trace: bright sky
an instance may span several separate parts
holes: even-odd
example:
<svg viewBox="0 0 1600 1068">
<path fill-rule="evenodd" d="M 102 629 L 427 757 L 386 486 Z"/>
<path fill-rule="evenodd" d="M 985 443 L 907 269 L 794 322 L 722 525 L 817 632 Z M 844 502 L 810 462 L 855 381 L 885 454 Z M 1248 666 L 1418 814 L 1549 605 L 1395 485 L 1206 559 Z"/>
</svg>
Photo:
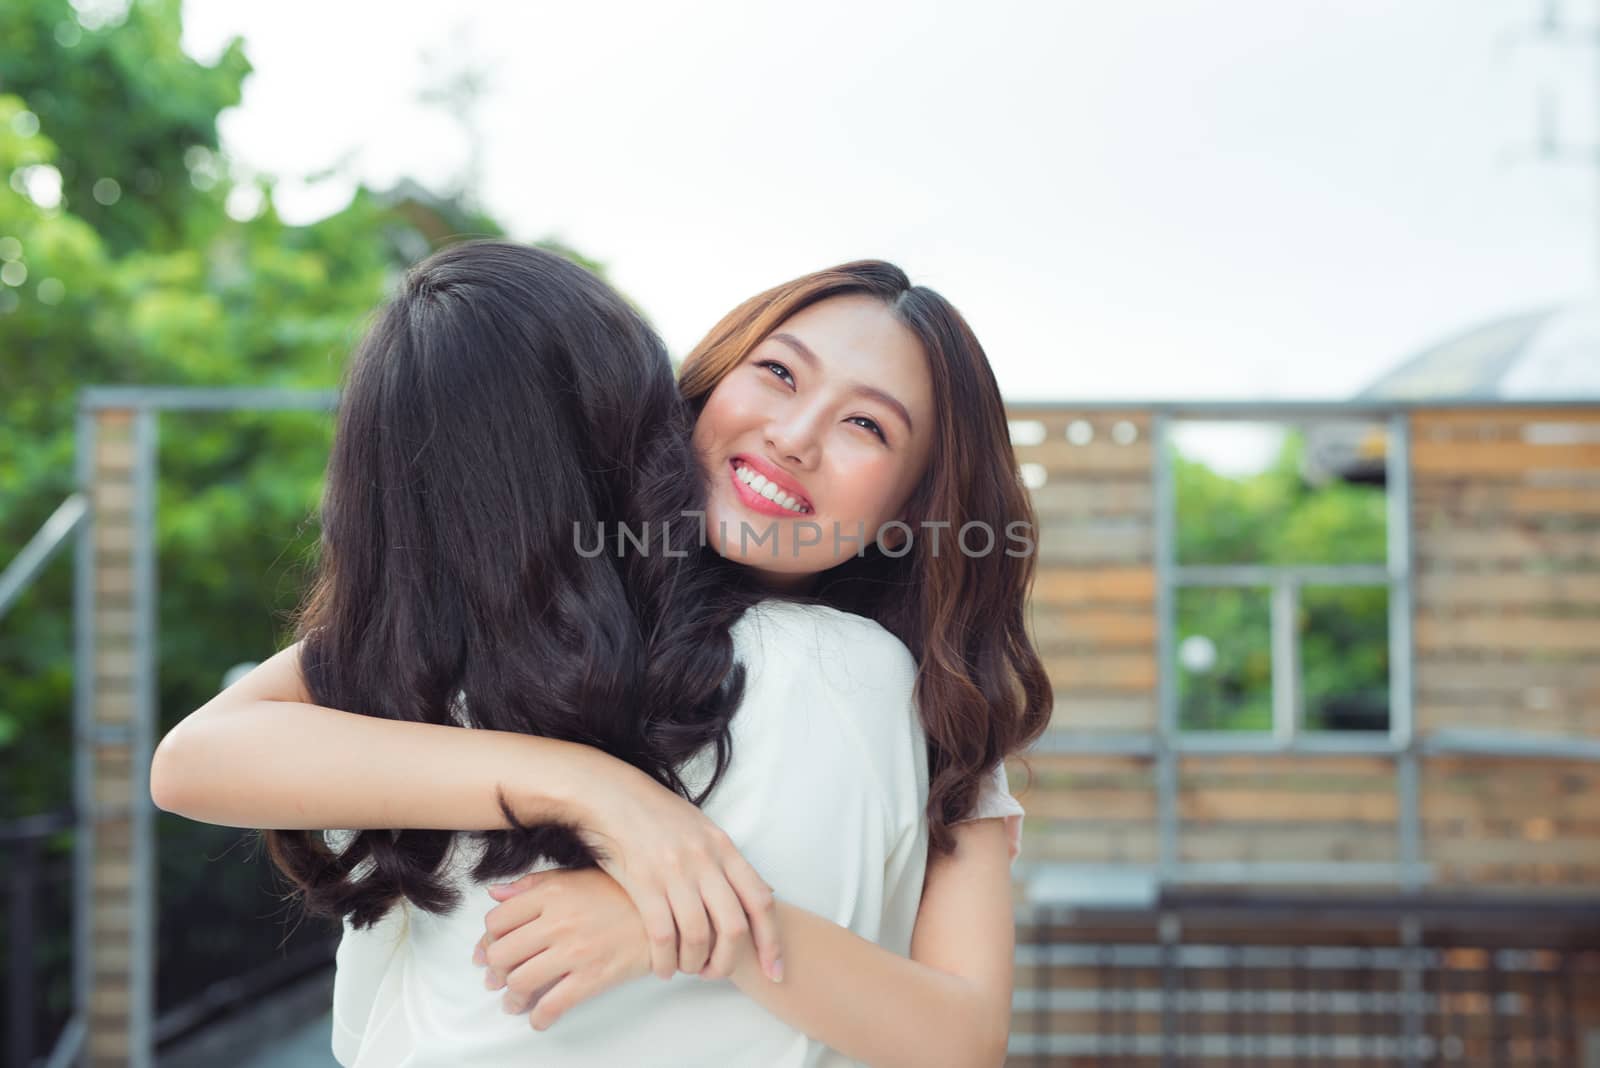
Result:
<svg viewBox="0 0 1600 1068">
<path fill-rule="evenodd" d="M 1595 107 L 1598 60 L 1587 46 L 1539 38 L 1536 0 L 1102 0 L 754 3 L 750 0 L 578 3 L 187 0 L 186 48 L 206 59 L 237 33 L 256 67 L 241 107 L 223 117 L 224 146 L 240 166 L 287 179 L 279 204 L 289 218 L 311 219 L 343 204 L 348 180 L 296 181 L 334 168 L 382 187 L 405 175 L 443 189 L 470 172 L 470 138 L 445 109 L 418 101 L 423 88 L 462 68 L 483 73 L 481 201 L 519 237 L 558 236 L 601 261 L 680 354 L 737 301 L 777 281 L 849 258 L 888 257 L 953 300 L 975 325 L 1009 399 L 1344 397 L 1418 348 L 1491 316 L 1581 297 L 1596 285 L 1598 171 L 1533 158 L 1542 94 L 1565 141 L 1590 153 L 1600 133 Z M 1600 0 L 1556 0 L 1570 27 L 1600 23 Z"/>
</svg>

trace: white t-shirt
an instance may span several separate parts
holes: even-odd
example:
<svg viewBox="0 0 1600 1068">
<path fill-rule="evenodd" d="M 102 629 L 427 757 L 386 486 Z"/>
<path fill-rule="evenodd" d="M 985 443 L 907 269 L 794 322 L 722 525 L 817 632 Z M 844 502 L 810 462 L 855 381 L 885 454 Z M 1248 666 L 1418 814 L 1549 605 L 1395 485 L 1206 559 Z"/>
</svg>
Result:
<svg viewBox="0 0 1600 1068">
<path fill-rule="evenodd" d="M 907 956 L 924 881 L 927 846 L 924 812 L 928 789 L 925 741 L 913 702 L 915 664 L 903 644 L 874 622 L 824 607 L 769 601 L 750 609 L 733 628 L 736 658 L 747 667 L 745 697 L 732 722 L 732 759 L 704 808 L 783 901 L 823 916 L 895 952 Z M 451 871 L 464 900 L 449 916 L 430 915 L 403 902 L 366 932 L 347 928 L 339 949 L 334 998 L 334 1053 L 342 1065 L 363 1068 L 484 1068 L 488 1066 L 794 1068 L 849 1064 L 842 1056 L 785 1024 L 729 983 L 680 974 L 667 981 L 646 977 L 617 987 L 568 1011 L 549 1031 L 534 1032 L 525 1017 L 502 1013 L 500 992 L 487 991 L 471 955 L 494 899 L 466 877 L 475 844 L 459 837 Z M 710 756 L 703 753 L 683 769 L 686 782 L 695 789 L 708 779 Z"/>
</svg>

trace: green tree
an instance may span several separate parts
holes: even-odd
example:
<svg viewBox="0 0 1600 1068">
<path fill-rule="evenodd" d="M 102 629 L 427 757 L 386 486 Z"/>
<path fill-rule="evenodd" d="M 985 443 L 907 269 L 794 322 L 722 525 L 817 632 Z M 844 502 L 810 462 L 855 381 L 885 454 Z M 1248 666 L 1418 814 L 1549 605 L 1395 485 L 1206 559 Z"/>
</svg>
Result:
<svg viewBox="0 0 1600 1068">
<path fill-rule="evenodd" d="M 73 488 L 76 397 L 88 385 L 120 384 L 324 388 L 336 386 L 345 356 L 375 305 L 409 263 L 445 241 L 502 232 L 492 219 L 406 184 L 385 194 L 361 188 L 345 209 L 310 226 L 288 226 L 276 213 L 271 182 L 236 178 L 218 147 L 217 115 L 238 102 L 249 65 L 238 41 L 208 65 L 182 52 L 179 0 L 135 0 L 113 24 L 89 28 L 66 0 L 10 0 L 0 27 L 0 253 L 0 566 L 4 566 Z M 283 639 L 315 538 L 314 512 L 332 428 L 327 413 L 168 414 L 161 419 L 158 531 L 159 608 L 159 701 L 164 727 L 214 693 L 229 666 L 264 657 Z M 57 560 L 0 623 L 0 818 L 62 807 L 71 797 L 71 554 Z M 159 1001 L 169 1007 L 215 977 L 207 968 L 238 970 L 238 951 L 266 959 L 279 949 L 283 931 L 259 920 L 277 909 L 261 865 L 205 864 L 237 841 L 237 835 L 165 817 L 160 823 L 163 914 L 215 915 L 211 926 L 163 922 L 160 953 L 183 966 L 160 970 Z M 219 940 L 232 940 L 236 955 L 218 954 Z"/>
<path fill-rule="evenodd" d="M 1386 501 L 1381 489 L 1333 480 L 1314 487 L 1303 476 L 1304 439 L 1300 431 L 1291 431 L 1268 469 L 1247 477 L 1228 477 L 1193 459 L 1173 454 L 1177 505 L 1178 560 L 1184 564 L 1382 564 L 1386 549 Z M 1219 589 L 1181 589 L 1177 602 L 1180 706 L 1183 725 L 1192 729 L 1265 730 L 1273 723 L 1269 588 Z M 1387 713 L 1387 591 L 1377 587 L 1307 587 L 1302 590 L 1297 626 L 1307 727 L 1339 729 L 1381 726 Z M 1184 646 L 1190 639 L 1189 654 L 1200 658 L 1203 668 L 1182 666 Z"/>
</svg>

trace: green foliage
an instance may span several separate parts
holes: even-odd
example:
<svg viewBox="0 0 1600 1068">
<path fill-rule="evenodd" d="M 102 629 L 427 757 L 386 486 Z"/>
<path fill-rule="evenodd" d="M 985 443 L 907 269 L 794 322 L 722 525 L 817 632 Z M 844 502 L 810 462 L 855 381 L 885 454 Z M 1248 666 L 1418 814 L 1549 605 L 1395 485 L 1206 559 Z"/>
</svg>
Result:
<svg viewBox="0 0 1600 1068">
<path fill-rule="evenodd" d="M 1382 490 L 1335 480 L 1314 488 L 1301 477 L 1304 442 L 1299 431 L 1288 434 L 1272 464 L 1260 474 L 1236 479 L 1217 473 L 1203 463 L 1174 454 L 1178 555 L 1181 564 L 1331 565 L 1384 563 L 1386 552 L 1386 502 Z M 1269 730 L 1272 724 L 1271 589 L 1181 589 L 1177 601 L 1180 721 L 1188 729 Z M 1297 628 L 1307 727 L 1341 729 L 1380 727 L 1385 720 L 1388 676 L 1387 590 L 1361 587 L 1309 587 L 1302 589 Z M 1212 661 L 1203 671 L 1186 668 L 1181 664 L 1184 643 L 1194 637 Z"/>
<path fill-rule="evenodd" d="M 117 24 L 87 29 L 66 0 L 17 0 L 0 23 L 0 237 L 0 258 L 16 261 L 0 290 L 0 567 L 8 562 L 73 488 L 76 397 L 84 386 L 123 384 L 324 388 L 336 386 L 344 359 L 371 312 L 407 264 L 445 240 L 502 232 L 494 221 L 404 183 L 402 194 L 361 190 L 344 210 L 310 226 L 287 226 L 274 211 L 271 183 L 255 182 L 261 208 L 251 216 L 226 210 L 237 184 L 218 151 L 217 114 L 238 102 L 249 65 L 237 41 L 209 66 L 182 53 L 179 0 L 136 0 Z M 158 563 L 160 579 L 159 700 L 167 723 L 205 701 L 232 664 L 262 658 L 282 640 L 314 540 L 313 516 L 331 433 L 328 413 L 165 414 L 160 421 Z M 58 807 L 70 798 L 71 554 L 63 554 L 0 624 L 0 817 Z"/>
</svg>

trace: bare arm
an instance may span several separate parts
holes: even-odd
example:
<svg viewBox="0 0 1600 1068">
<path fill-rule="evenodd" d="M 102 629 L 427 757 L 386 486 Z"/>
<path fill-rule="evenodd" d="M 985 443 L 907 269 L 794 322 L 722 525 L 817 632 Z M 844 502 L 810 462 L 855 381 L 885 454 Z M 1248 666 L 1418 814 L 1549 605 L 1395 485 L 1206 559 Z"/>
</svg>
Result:
<svg viewBox="0 0 1600 1068">
<path fill-rule="evenodd" d="M 502 797 L 523 824 L 560 821 L 578 827 L 604 869 L 629 895 L 646 926 L 654 972 L 666 979 L 676 970 L 699 972 L 706 964 L 715 933 L 749 930 L 766 971 L 775 975 L 782 952 L 771 889 L 727 837 L 698 808 L 627 763 L 589 746 L 523 734 L 388 720 L 312 705 L 299 667 L 299 647 L 291 645 L 187 717 L 161 741 L 151 763 L 151 795 L 157 807 L 195 820 L 229 826 L 286 829 L 428 829 L 470 831 L 508 828 Z"/>
<path fill-rule="evenodd" d="M 1005 1058 L 1012 999 L 1014 940 L 1009 851 L 1002 819 L 980 819 L 955 826 L 956 848 L 952 854 L 930 859 L 909 960 L 817 915 L 779 902 L 785 945 L 783 984 L 771 984 L 747 963 L 735 970 L 732 981 L 785 1022 L 850 1057 L 878 1068 L 1001 1065 Z"/>
<path fill-rule="evenodd" d="M 715 955 L 733 957 L 732 981 L 781 1020 L 852 1058 L 879 1068 L 998 1065 L 1004 1060 L 1009 1028 L 1014 944 L 1007 835 L 1003 819 L 985 818 L 956 826 L 956 852 L 929 863 L 908 960 L 809 910 L 780 902 L 777 911 L 785 933 L 784 982 L 776 986 L 757 973 L 742 947 L 718 940 Z M 571 1007 L 643 972 L 642 949 L 627 898 L 611 880 L 581 872 L 544 872 L 490 891 L 502 903 L 488 913 L 474 960 L 488 966 L 491 989 L 506 988 L 502 1006 L 510 1013 L 530 1012 L 535 1029 L 549 1029 Z"/>
<path fill-rule="evenodd" d="M 608 756 L 581 745 L 506 732 L 469 731 L 449 726 L 407 723 L 356 715 L 311 704 L 299 667 L 298 644 L 280 652 L 186 718 L 160 742 L 151 765 L 151 797 L 159 808 L 199 821 L 236 827 L 485 830 L 509 827 L 496 793 L 502 790 L 522 821 L 578 821 L 581 784 Z"/>
</svg>

